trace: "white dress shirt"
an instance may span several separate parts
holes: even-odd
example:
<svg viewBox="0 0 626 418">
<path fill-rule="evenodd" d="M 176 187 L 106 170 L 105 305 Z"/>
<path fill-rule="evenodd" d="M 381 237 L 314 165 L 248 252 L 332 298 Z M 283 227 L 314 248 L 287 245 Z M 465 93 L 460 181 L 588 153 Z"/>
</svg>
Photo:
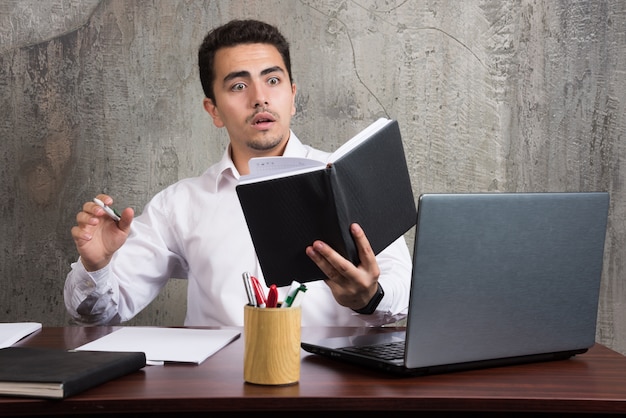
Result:
<svg viewBox="0 0 626 418">
<path fill-rule="evenodd" d="M 110 263 L 99 271 L 87 272 L 80 261 L 74 262 L 65 282 L 64 297 L 67 311 L 79 324 L 114 324 L 130 320 L 152 301 L 170 278 L 188 279 L 186 326 L 243 326 L 243 306 L 248 302 L 242 279 L 242 272 L 247 271 L 259 278 L 265 288 L 263 277 L 235 189 L 240 176 L 226 150 L 221 160 L 198 177 L 184 179 L 158 192 L 133 221 L 128 239 L 114 255 Z M 411 270 L 411 259 L 404 237 L 400 238 L 377 256 L 381 274 L 379 280 L 386 294 L 373 315 L 361 315 L 337 303 L 323 280 L 307 283 L 307 290 L 302 301 L 302 325 L 340 326 L 345 325 L 379 325 L 397 320 L 407 313 Z M 302 144 L 292 132 L 283 156 L 304 157 L 326 162 L 330 154 Z M 279 300 L 283 300 L 289 286 L 279 289 Z"/>
</svg>

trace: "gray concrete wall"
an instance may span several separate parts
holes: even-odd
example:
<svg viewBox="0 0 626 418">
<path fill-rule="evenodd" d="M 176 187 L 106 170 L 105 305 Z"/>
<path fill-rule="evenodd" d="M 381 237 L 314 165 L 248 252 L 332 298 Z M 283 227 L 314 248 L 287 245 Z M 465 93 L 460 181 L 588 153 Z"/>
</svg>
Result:
<svg viewBox="0 0 626 418">
<path fill-rule="evenodd" d="M 299 89 L 294 129 L 306 143 L 331 151 L 380 115 L 400 120 L 416 196 L 424 192 L 545 191 L 609 191 L 612 197 L 598 323 L 598 341 L 626 354 L 626 296 L 625 275 L 626 192 L 622 162 L 626 157 L 625 133 L 626 75 L 626 1 L 491 0 L 449 1 L 402 0 L 394 1 L 301 0 L 241 1 L 0 0 L 0 321 L 36 320 L 50 326 L 69 324 L 62 300 L 63 281 L 76 252 L 69 232 L 82 203 L 102 191 L 113 195 L 120 206 L 132 206 L 139 211 L 155 192 L 183 177 L 199 174 L 220 157 L 227 142 L 224 132 L 215 129 L 201 107 L 202 95 L 196 69 L 196 50 L 208 29 L 234 18 L 257 17 L 279 26 L 291 41 L 294 76 Z M 186 282 L 174 279 L 159 298 L 131 323 L 150 325 L 182 325 Z"/>
</svg>

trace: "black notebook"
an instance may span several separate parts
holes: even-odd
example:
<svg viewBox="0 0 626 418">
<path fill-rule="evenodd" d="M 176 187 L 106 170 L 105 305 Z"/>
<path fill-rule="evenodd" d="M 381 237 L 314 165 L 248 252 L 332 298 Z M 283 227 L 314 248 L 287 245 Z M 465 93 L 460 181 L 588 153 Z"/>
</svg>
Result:
<svg viewBox="0 0 626 418">
<path fill-rule="evenodd" d="M 333 153 L 327 163 L 305 159 L 282 157 L 259 158 L 250 160 L 251 175 L 242 177 L 237 192 L 266 283 L 285 287 L 295 280 L 301 283 L 321 279 L 325 276 L 304 252 L 315 240 L 323 240 L 355 265 L 359 264 L 358 252 L 349 229 L 351 223 L 360 223 L 376 255 L 399 238 L 415 224 L 416 209 L 398 121 L 380 118 Z"/>
<path fill-rule="evenodd" d="M 145 353 L 140 352 L 109 352 L 67 351 L 59 349 L 53 349 L 22 347 L 9 347 L 0 350 L 0 395 L 32 397 L 62 399 L 143 368 L 146 363 Z"/>
</svg>

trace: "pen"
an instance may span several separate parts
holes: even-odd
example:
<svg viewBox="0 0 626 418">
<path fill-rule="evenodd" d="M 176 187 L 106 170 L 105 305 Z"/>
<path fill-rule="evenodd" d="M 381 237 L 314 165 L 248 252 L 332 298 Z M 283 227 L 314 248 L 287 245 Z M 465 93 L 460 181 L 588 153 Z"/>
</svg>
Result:
<svg viewBox="0 0 626 418">
<path fill-rule="evenodd" d="M 245 289 L 249 304 L 249 305 L 253 306 L 257 306 L 256 301 L 251 285 L 251 277 L 249 273 L 245 271 L 242 275 Z"/>
<path fill-rule="evenodd" d="M 93 201 L 105 211 L 111 218 L 117 222 L 121 220 L 121 215 L 114 209 L 106 205 L 100 200 L 94 197 Z"/>
<path fill-rule="evenodd" d="M 264 293 L 259 281 L 258 280 L 255 276 L 250 276 L 252 287 L 256 298 L 257 306 L 261 308 L 265 308 L 266 306 L 266 301 Z"/>
</svg>

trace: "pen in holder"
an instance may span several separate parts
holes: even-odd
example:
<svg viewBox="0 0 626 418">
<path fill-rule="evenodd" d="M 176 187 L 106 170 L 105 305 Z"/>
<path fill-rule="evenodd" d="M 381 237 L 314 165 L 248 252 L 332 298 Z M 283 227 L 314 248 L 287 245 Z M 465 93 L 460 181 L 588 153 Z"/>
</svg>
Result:
<svg viewBox="0 0 626 418">
<path fill-rule="evenodd" d="M 244 380 L 249 383 L 268 385 L 285 385 L 299 382 L 300 370 L 301 313 L 301 307 L 279 308 L 259 308 L 247 304 L 244 308 Z"/>
</svg>

